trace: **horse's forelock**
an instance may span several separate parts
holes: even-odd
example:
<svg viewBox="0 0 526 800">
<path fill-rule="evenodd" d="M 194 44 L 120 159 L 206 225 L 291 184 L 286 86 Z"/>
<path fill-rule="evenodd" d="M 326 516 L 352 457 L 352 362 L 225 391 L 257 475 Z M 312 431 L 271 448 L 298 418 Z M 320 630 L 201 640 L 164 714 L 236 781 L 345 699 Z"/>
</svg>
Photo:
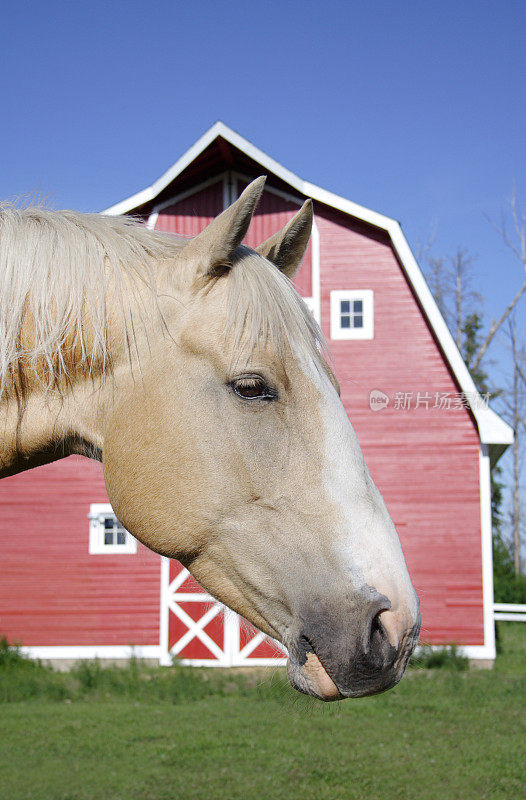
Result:
<svg viewBox="0 0 526 800">
<path fill-rule="evenodd" d="M 233 357 L 243 354 L 248 358 L 252 353 L 270 346 L 281 357 L 285 356 L 285 345 L 296 354 L 319 362 L 326 347 L 324 335 L 305 303 L 286 276 L 270 262 L 247 246 L 240 246 L 232 256 L 232 267 L 228 274 L 227 333 L 233 336 Z"/>
</svg>

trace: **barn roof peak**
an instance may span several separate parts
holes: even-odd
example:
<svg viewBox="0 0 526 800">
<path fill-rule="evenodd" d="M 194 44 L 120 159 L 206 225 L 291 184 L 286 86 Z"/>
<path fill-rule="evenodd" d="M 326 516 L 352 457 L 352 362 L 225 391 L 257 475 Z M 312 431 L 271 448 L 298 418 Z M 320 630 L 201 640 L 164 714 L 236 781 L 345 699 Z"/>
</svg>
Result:
<svg viewBox="0 0 526 800">
<path fill-rule="evenodd" d="M 297 176 L 221 121 L 216 121 L 176 162 L 151 185 L 102 212 L 110 215 L 125 214 L 149 205 L 217 140 L 223 140 L 259 165 L 263 172 L 273 175 L 294 189 L 296 193 L 338 210 L 388 233 L 404 272 L 422 308 L 430 326 L 462 391 L 468 399 L 479 430 L 481 444 L 489 447 L 494 462 L 513 441 L 513 432 L 510 426 L 482 401 L 467 368 L 411 250 L 398 221 L 321 188 Z"/>
<path fill-rule="evenodd" d="M 299 177 L 258 148 L 238 133 L 221 121 L 216 121 L 179 159 L 150 186 L 107 208 L 101 213 L 110 214 L 125 214 L 153 201 L 202 153 L 217 139 L 221 138 L 238 150 L 251 158 L 268 172 L 273 174 L 305 197 L 311 197 L 382 229 L 386 230 L 389 223 L 399 224 L 393 219 L 321 188 Z"/>
</svg>

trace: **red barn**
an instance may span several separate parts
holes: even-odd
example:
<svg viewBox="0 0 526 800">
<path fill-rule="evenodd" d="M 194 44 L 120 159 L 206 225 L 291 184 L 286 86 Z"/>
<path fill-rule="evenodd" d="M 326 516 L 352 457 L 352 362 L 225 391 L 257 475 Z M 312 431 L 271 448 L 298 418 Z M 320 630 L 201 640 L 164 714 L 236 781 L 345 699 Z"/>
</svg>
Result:
<svg viewBox="0 0 526 800">
<path fill-rule="evenodd" d="M 307 196 L 314 199 L 315 217 L 313 236 L 295 284 L 326 334 L 342 390 L 342 399 L 357 433 L 370 471 L 385 499 L 401 539 L 409 570 L 421 600 L 424 640 L 433 643 L 459 642 L 471 658 L 494 659 L 493 601 L 489 467 L 512 441 L 512 432 L 479 395 L 397 222 L 302 180 L 221 123 L 217 123 L 150 187 L 106 210 L 106 214 L 133 213 L 154 229 L 194 235 L 236 198 L 249 181 L 263 173 L 269 177 L 246 241 L 252 247 L 283 226 Z M 170 654 L 200 664 L 271 663 L 282 657 L 278 647 L 207 596 L 179 564 L 160 558 L 135 541 L 115 520 L 105 493 L 101 466 L 79 457 L 70 458 L 0 481 L 0 553 L 2 568 L 0 587 L 0 633 L 21 644 L 33 655 L 47 658 L 126 657 L 133 646 L 137 655 L 169 663 Z"/>
</svg>

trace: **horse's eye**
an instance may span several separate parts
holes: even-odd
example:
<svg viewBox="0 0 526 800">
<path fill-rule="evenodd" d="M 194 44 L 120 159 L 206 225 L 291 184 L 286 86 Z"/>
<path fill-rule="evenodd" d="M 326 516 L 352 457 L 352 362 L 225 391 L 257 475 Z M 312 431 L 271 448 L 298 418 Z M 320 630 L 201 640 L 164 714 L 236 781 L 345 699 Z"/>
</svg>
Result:
<svg viewBox="0 0 526 800">
<path fill-rule="evenodd" d="M 277 394 L 275 390 L 266 383 L 264 379 L 257 375 L 249 376 L 248 375 L 233 380 L 230 384 L 235 394 L 244 399 L 249 400 L 272 400 L 276 398 Z"/>
</svg>

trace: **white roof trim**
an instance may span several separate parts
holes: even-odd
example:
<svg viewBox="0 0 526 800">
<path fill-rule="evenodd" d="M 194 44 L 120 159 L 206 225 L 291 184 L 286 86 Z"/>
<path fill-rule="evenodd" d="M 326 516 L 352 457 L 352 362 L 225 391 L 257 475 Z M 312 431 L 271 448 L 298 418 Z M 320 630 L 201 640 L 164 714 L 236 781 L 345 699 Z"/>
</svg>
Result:
<svg viewBox="0 0 526 800">
<path fill-rule="evenodd" d="M 264 170 L 272 173 L 287 183 L 301 194 L 325 204 L 388 232 L 407 277 L 418 298 L 462 391 L 470 398 L 477 395 L 476 387 L 406 240 L 399 223 L 391 218 L 334 194 L 300 178 L 277 162 L 229 127 L 218 121 L 191 147 L 181 157 L 177 162 L 149 187 L 106 209 L 103 213 L 113 215 L 127 213 L 140 205 L 152 200 L 166 187 L 219 136 L 260 164 Z M 513 429 L 493 411 L 481 402 L 469 404 L 477 423 L 481 442 L 488 445 L 510 445 L 513 441 Z"/>
<path fill-rule="evenodd" d="M 112 215 L 124 214 L 153 199 L 167 186 L 202 152 L 219 136 L 229 140 L 228 136 L 222 130 L 230 131 L 222 122 L 217 122 L 191 147 L 156 181 L 152 185 L 116 204 L 106 209 L 100 213 Z"/>
</svg>

